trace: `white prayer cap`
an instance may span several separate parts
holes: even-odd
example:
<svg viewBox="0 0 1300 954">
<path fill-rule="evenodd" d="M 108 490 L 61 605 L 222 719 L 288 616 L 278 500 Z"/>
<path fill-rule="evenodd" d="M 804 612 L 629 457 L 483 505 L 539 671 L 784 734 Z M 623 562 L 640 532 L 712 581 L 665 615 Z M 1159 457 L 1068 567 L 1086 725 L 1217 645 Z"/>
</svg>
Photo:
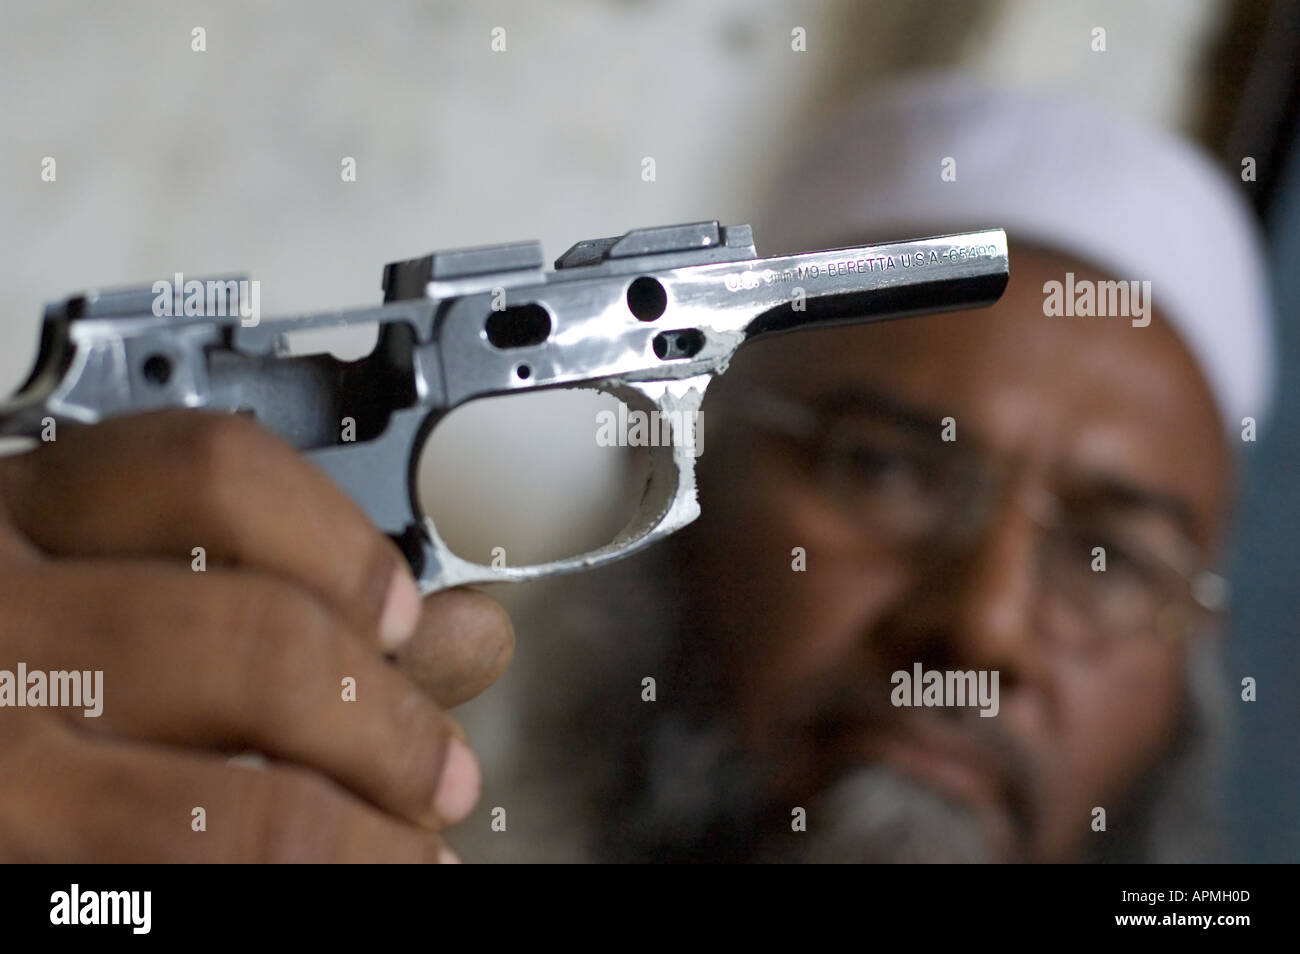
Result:
<svg viewBox="0 0 1300 954">
<path fill-rule="evenodd" d="M 1151 295 L 1199 364 L 1229 429 L 1240 429 L 1242 417 L 1264 418 L 1274 382 L 1271 306 L 1259 228 L 1236 183 L 1189 143 L 1077 103 L 985 87 L 968 77 L 927 76 L 870 92 L 833 120 L 831 131 L 798 157 L 776 189 L 774 206 L 755 232 L 761 242 L 774 240 L 785 251 L 1003 226 L 1011 239 L 1057 250 L 1121 280 L 1151 281 Z M 946 162 L 955 179 L 941 178 Z"/>
</svg>

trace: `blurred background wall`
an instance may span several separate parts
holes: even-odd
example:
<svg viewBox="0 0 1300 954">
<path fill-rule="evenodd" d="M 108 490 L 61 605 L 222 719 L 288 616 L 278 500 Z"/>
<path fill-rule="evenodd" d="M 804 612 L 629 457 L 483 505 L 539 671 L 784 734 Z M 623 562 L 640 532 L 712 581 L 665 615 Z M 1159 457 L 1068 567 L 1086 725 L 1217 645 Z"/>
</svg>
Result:
<svg viewBox="0 0 1300 954">
<path fill-rule="evenodd" d="M 239 271 L 261 280 L 264 315 L 377 301 L 382 264 L 440 248 L 540 237 L 552 258 L 580 238 L 620 233 L 631 227 L 711 218 L 740 223 L 755 218 L 782 157 L 845 99 L 873 82 L 907 69 L 953 67 L 979 77 L 1093 99 L 1155 124 L 1183 131 L 1221 151 L 1252 128 L 1240 120 L 1243 89 L 1273 4 L 1224 0 L 928 0 L 772 0 L 603 0 L 354 3 L 343 0 L 119 2 L 3 0 L 0 17 L 0 393 L 18 386 L 33 358 L 41 304 L 86 287 Z M 566 393 L 548 402 L 515 400 L 461 413 L 438 434 L 439 465 L 426 482 L 426 495 L 447 501 L 448 532 L 481 560 L 497 542 L 568 549 L 606 523 L 621 485 L 619 470 L 591 441 L 592 395 Z M 1259 764 L 1266 751 L 1245 749 L 1239 781 L 1247 841 L 1255 857 L 1296 856 L 1294 763 L 1295 720 L 1287 744 L 1289 783 Z M 1252 622 L 1272 634 L 1243 637 L 1244 666 L 1271 660 L 1298 685 L 1294 646 L 1277 634 L 1291 584 L 1282 579 L 1257 587 Z M 500 688 L 464 711 L 491 774 L 519 741 L 508 676 Z M 1266 709 L 1263 700 L 1254 713 L 1276 737 L 1296 709 Z M 517 667 L 528 665 L 527 621 L 521 622 Z M 41 181 L 42 159 L 56 159 L 57 181 Z M 356 159 L 356 182 L 341 180 L 343 157 Z M 1092 51 L 1092 30 L 1106 29 L 1107 50 Z M 194 28 L 205 30 L 206 51 L 192 50 Z M 645 157 L 655 159 L 655 181 L 641 177 Z M 505 51 L 491 48 L 496 27 L 504 28 Z M 792 48 L 796 28 L 806 35 L 806 51 Z M 361 342 L 338 342 L 340 353 L 365 349 Z"/>
<path fill-rule="evenodd" d="M 1187 128 L 1199 109 L 1199 83 L 1189 83 L 1200 50 L 1226 14 L 1221 1 L 1071 4 L 978 0 L 917 4 L 852 0 L 717 0 L 559 0 L 555 2 L 212 2 L 5 2 L 0 39 L 0 222 L 5 281 L 0 284 L 0 391 L 19 385 L 31 361 L 42 303 L 97 284 L 150 283 L 158 277 L 244 272 L 261 281 L 264 315 L 375 301 L 383 263 L 445 247 L 540 237 L 552 257 L 580 238 L 621 233 L 630 227 L 710 218 L 750 222 L 782 157 L 841 100 L 874 79 L 908 68 L 957 64 L 979 75 L 1091 95 L 1159 123 Z M 528 552 L 536 540 L 589 539 L 618 490 L 611 466 L 582 428 L 545 426 L 557 404 L 566 419 L 590 420 L 593 396 L 569 395 L 466 410 L 439 429 L 443 461 L 472 461 L 474 476 L 437 466 L 429 496 L 459 501 L 444 514 L 448 532 L 482 559 L 497 542 Z M 1109 32 L 1106 54 L 1090 51 L 1090 30 L 1101 23 Z M 558 499 L 542 499 L 528 491 L 562 481 L 569 490 Z M 356 182 L 341 180 L 342 158 L 356 159 Z M 57 181 L 41 181 L 41 162 L 55 158 Z M 206 52 L 192 50 L 192 30 L 206 30 Z M 504 28 L 505 51 L 493 52 L 491 30 Z M 655 181 L 641 178 L 645 157 L 655 159 Z M 529 486 L 510 481 L 528 459 Z M 805 30 L 806 51 L 794 51 L 793 30 Z"/>
</svg>

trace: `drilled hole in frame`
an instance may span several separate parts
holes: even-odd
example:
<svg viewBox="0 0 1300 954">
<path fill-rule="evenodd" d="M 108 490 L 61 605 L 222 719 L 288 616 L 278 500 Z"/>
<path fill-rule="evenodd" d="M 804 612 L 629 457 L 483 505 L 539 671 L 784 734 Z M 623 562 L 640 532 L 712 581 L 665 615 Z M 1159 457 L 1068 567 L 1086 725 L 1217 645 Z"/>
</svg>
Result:
<svg viewBox="0 0 1300 954">
<path fill-rule="evenodd" d="M 697 329 L 685 329 L 658 333 L 654 338 L 652 344 L 656 356 L 662 360 L 671 360 L 693 357 L 701 351 L 705 343 L 704 333 Z"/>
<path fill-rule="evenodd" d="M 149 383 L 156 386 L 165 386 L 169 381 L 172 375 L 172 362 L 170 358 L 161 354 L 153 354 L 146 359 L 142 366 L 142 374 Z"/>
<path fill-rule="evenodd" d="M 657 319 L 666 311 L 667 295 L 661 283 L 650 277 L 644 276 L 634 280 L 629 286 L 626 295 L 629 310 L 639 320 L 649 322 Z"/>
<path fill-rule="evenodd" d="M 490 344 L 499 349 L 511 349 L 539 345 L 546 341 L 551 331 L 551 318 L 545 307 L 535 303 L 506 307 L 493 313 L 485 321 L 485 334 Z"/>
</svg>

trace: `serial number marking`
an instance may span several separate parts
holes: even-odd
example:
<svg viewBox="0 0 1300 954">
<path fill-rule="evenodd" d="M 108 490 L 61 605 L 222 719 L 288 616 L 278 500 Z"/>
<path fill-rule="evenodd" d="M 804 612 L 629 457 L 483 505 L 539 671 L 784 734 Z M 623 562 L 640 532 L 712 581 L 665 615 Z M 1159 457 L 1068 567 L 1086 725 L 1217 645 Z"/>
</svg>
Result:
<svg viewBox="0 0 1300 954">
<path fill-rule="evenodd" d="M 750 290 L 765 285 L 830 278 L 854 273 L 879 272 L 900 268 L 906 269 L 931 267 L 946 264 L 953 265 L 982 258 L 995 258 L 999 253 L 997 246 L 990 244 L 967 246 L 953 246 L 944 251 L 925 249 L 891 255 L 845 259 L 825 264 L 813 263 L 781 270 L 767 269 L 759 271 L 749 270 L 724 276 L 724 284 L 728 291 Z"/>
</svg>

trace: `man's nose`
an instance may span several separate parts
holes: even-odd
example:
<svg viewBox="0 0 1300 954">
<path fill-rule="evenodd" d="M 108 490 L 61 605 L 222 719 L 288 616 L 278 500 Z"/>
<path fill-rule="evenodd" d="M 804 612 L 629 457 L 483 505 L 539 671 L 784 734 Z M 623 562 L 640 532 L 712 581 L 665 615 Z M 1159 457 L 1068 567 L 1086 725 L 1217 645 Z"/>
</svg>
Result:
<svg viewBox="0 0 1300 954">
<path fill-rule="evenodd" d="M 894 633 L 895 651 L 934 668 L 997 670 L 1004 690 L 1020 681 L 1033 678 L 1041 667 L 1043 642 L 1038 635 L 1039 582 L 1036 568 L 1039 526 L 1021 502 L 1008 494 L 979 535 L 956 552 L 921 563 L 922 588 L 900 612 L 899 627 Z"/>
</svg>

